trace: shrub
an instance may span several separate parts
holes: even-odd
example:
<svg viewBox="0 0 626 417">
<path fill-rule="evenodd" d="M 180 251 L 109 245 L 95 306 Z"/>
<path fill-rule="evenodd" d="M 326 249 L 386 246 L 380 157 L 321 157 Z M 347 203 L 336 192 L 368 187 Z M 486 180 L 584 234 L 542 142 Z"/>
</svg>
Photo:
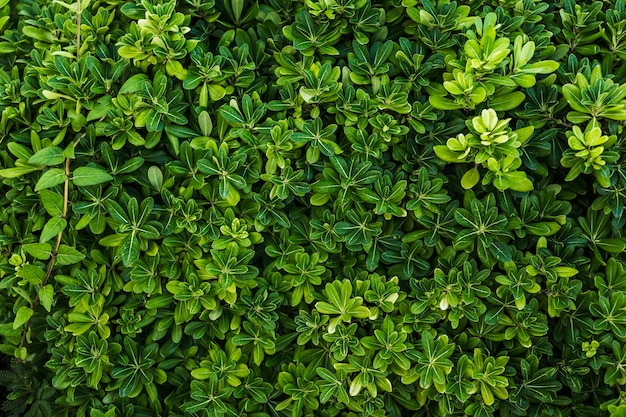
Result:
<svg viewBox="0 0 626 417">
<path fill-rule="evenodd" d="M 10 369 L 0 370 L 0 383 L 9 390 L 3 408 L 9 415 L 114 417 L 119 416 L 571 416 L 626 415 L 626 287 L 624 227 L 626 223 L 626 9 L 623 0 L 598 1 L 300 0 L 78 0 L 0 0 L 0 352 L 14 359 Z"/>
</svg>

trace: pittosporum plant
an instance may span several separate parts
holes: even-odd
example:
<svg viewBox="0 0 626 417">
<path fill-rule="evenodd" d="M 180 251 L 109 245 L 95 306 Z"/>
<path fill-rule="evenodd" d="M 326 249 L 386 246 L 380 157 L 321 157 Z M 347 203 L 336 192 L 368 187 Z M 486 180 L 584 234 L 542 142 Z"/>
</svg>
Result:
<svg viewBox="0 0 626 417">
<path fill-rule="evenodd" d="M 626 237 L 624 233 L 626 198 L 626 7 L 623 0 L 508 1 L 396 0 L 0 0 L 0 408 L 9 416 L 333 417 L 476 416 L 623 416 L 626 409 Z"/>
</svg>

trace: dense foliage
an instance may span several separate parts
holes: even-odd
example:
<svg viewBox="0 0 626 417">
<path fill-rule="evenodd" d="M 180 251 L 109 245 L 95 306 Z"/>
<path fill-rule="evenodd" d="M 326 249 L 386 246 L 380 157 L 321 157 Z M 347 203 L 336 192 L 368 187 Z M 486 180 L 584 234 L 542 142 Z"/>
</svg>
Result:
<svg viewBox="0 0 626 417">
<path fill-rule="evenodd" d="M 77 0 L 0 0 L 0 350 L 13 364 L 0 372 L 0 383 L 8 393 L 3 409 L 11 416 L 169 417 L 272 416 L 626 416 L 626 213 L 626 8 L 623 0 L 472 0 Z"/>
</svg>

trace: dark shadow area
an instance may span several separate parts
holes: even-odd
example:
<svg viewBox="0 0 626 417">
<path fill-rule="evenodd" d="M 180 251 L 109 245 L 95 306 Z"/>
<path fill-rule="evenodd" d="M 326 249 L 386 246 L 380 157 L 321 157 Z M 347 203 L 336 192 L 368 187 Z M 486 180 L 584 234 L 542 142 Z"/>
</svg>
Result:
<svg viewBox="0 0 626 417">
<path fill-rule="evenodd" d="M 7 399 L 8 391 L 7 387 L 0 385 L 0 417 L 3 417 L 7 415 L 4 410 L 3 405 Z M 6 372 L 10 371 L 10 367 L 11 359 L 10 357 L 4 355 L 0 355 L 0 372 Z"/>
</svg>

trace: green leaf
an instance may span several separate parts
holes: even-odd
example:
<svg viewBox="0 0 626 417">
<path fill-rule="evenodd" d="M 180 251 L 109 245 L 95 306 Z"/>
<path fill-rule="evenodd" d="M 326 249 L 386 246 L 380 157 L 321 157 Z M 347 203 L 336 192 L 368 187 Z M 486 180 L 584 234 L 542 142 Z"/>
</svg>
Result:
<svg viewBox="0 0 626 417">
<path fill-rule="evenodd" d="M 560 229 L 560 225 L 556 222 L 536 222 L 538 223 L 533 223 L 525 225 L 526 230 L 531 234 L 538 236 L 550 236 L 556 233 Z"/>
<path fill-rule="evenodd" d="M 134 264 L 139 258 L 139 242 L 138 238 L 134 233 L 130 233 L 122 242 L 120 246 L 120 251 L 122 259 L 124 266 L 130 266 Z"/>
<path fill-rule="evenodd" d="M 36 166 L 25 165 L 25 166 L 14 167 L 0 170 L 0 177 L 9 178 L 16 178 L 29 173 L 37 171 L 41 169 L 40 167 Z"/>
<path fill-rule="evenodd" d="M 157 166 L 151 166 L 148 170 L 148 179 L 150 183 L 156 190 L 161 191 L 161 189 L 163 185 L 163 173 L 159 167 Z"/>
<path fill-rule="evenodd" d="M 208 84 L 207 87 L 211 100 L 216 101 L 218 101 L 222 99 L 226 94 L 226 89 L 223 87 L 219 85 L 215 84 Z"/>
<path fill-rule="evenodd" d="M 102 169 L 101 168 L 87 167 L 80 167 L 73 171 L 73 175 L 72 179 L 75 186 L 88 186 L 95 185 L 109 181 L 113 179 L 111 175 Z"/>
<path fill-rule="evenodd" d="M 35 286 L 39 286 L 42 282 L 45 277 L 45 272 L 39 267 L 35 265 L 31 264 L 24 264 L 15 274 L 20 277 L 25 279 Z"/>
<path fill-rule="evenodd" d="M 559 68 L 560 64 L 558 62 L 551 60 L 542 61 L 526 65 L 521 68 L 521 71 L 536 74 L 547 74 L 551 73 L 555 71 Z"/>
<path fill-rule="evenodd" d="M 39 260 L 46 260 L 50 258 L 52 249 L 51 245 L 47 243 L 31 243 L 22 245 L 22 249 L 27 253 L 35 258 Z"/>
<path fill-rule="evenodd" d="M 103 246 L 106 247 L 116 247 L 120 245 L 125 240 L 127 236 L 127 234 L 112 234 L 114 235 L 105 236 L 104 238 L 100 239 L 98 243 Z"/>
<path fill-rule="evenodd" d="M 465 189 L 470 189 L 472 188 L 479 182 L 480 178 L 480 174 L 477 167 L 474 167 L 468 171 L 464 174 L 461 180 L 461 186 Z"/>
<path fill-rule="evenodd" d="M 242 125 L 246 122 L 241 115 L 237 110 L 230 106 L 225 105 L 220 108 L 220 113 L 225 120 L 236 125 Z"/>
<path fill-rule="evenodd" d="M 131 77 L 123 84 L 118 93 L 119 94 L 135 93 L 140 92 L 144 83 L 149 83 L 150 81 L 147 75 L 143 73 L 137 74 Z"/>
<path fill-rule="evenodd" d="M 465 158 L 459 159 L 462 154 L 461 152 L 456 152 L 452 151 L 445 145 L 435 145 L 434 148 L 435 153 L 439 159 L 445 162 L 454 163 L 461 163 L 465 162 Z"/>
<path fill-rule="evenodd" d="M 49 219 L 43 228 L 40 237 L 40 243 L 46 242 L 56 236 L 66 228 L 67 222 L 66 220 L 60 217 L 54 217 Z"/>
<path fill-rule="evenodd" d="M 213 127 L 210 115 L 207 111 L 203 111 L 199 114 L 198 118 L 200 130 L 202 134 L 202 135 L 207 137 L 211 135 L 211 130 L 212 132 Z"/>
<path fill-rule="evenodd" d="M 514 109 L 524 102 L 525 98 L 525 94 L 521 92 L 518 91 L 498 96 L 493 96 L 489 99 L 488 103 L 490 108 L 497 111 L 508 111 Z"/>
<path fill-rule="evenodd" d="M 47 190 L 41 190 L 39 193 L 43 205 L 49 215 L 55 217 L 60 217 L 63 212 L 63 197 L 57 193 L 53 191 Z"/>
<path fill-rule="evenodd" d="M 562 87 L 562 93 L 565 98 L 569 104 L 571 108 L 577 112 L 583 113 L 585 114 L 590 112 L 588 110 L 581 100 L 581 92 L 579 88 L 575 85 L 571 84 L 567 84 Z"/>
<path fill-rule="evenodd" d="M 35 191 L 39 191 L 45 189 L 53 187 L 64 182 L 66 178 L 65 171 L 62 169 L 56 168 L 52 168 L 43 173 L 35 187 Z"/>
<path fill-rule="evenodd" d="M 70 265 L 75 264 L 79 262 L 85 258 L 85 255 L 80 252 L 74 248 L 70 246 L 62 244 L 59 247 L 56 260 L 57 264 L 62 265 Z"/>
<path fill-rule="evenodd" d="M 429 97 L 429 101 L 433 108 L 440 110 L 455 110 L 463 108 L 463 106 L 451 100 L 440 96 L 432 95 Z"/>
<path fill-rule="evenodd" d="M 41 305 L 47 310 L 45 311 L 51 312 L 51 308 L 53 303 L 54 297 L 54 289 L 51 284 L 47 284 L 47 285 L 39 289 L 39 296 Z"/>
<path fill-rule="evenodd" d="M 21 160 L 28 160 L 33 154 L 31 149 L 17 142 L 9 142 L 6 146 L 10 152 L 12 154 Z"/>
<path fill-rule="evenodd" d="M 310 198 L 310 203 L 314 206 L 322 206 L 327 203 L 330 198 L 330 195 L 328 194 L 314 193 Z"/>
<path fill-rule="evenodd" d="M 32 317 L 33 313 L 33 309 L 26 306 L 22 306 L 17 312 L 13 324 L 13 329 L 17 329 L 24 325 Z"/>
<path fill-rule="evenodd" d="M 510 179 L 508 179 L 509 183 L 509 188 L 515 191 L 522 192 L 528 192 L 533 190 L 534 189 L 533 184 L 528 178 L 524 178 L 514 182 Z"/>
<path fill-rule="evenodd" d="M 134 172 L 142 166 L 145 161 L 142 157 L 134 157 L 125 161 L 123 165 L 118 169 L 116 170 L 116 174 L 120 175 L 129 173 Z"/>
<path fill-rule="evenodd" d="M 596 245 L 601 249 L 609 253 L 618 254 L 624 252 L 626 249 L 626 238 L 603 238 L 596 241 Z"/>
<path fill-rule="evenodd" d="M 492 244 L 489 248 L 491 252 L 499 261 L 503 262 L 507 262 L 511 261 L 512 257 L 512 252 L 510 246 L 496 239 L 492 243 Z"/>
<path fill-rule="evenodd" d="M 54 42 L 55 38 L 51 31 L 37 28 L 32 26 L 25 26 L 22 30 L 23 34 L 27 36 L 36 40 L 45 42 L 50 43 Z"/>
<path fill-rule="evenodd" d="M 29 158 L 28 163 L 34 165 L 43 165 L 47 166 L 56 165 L 62 164 L 65 160 L 62 149 L 56 146 L 53 146 L 42 149 Z"/>
</svg>

